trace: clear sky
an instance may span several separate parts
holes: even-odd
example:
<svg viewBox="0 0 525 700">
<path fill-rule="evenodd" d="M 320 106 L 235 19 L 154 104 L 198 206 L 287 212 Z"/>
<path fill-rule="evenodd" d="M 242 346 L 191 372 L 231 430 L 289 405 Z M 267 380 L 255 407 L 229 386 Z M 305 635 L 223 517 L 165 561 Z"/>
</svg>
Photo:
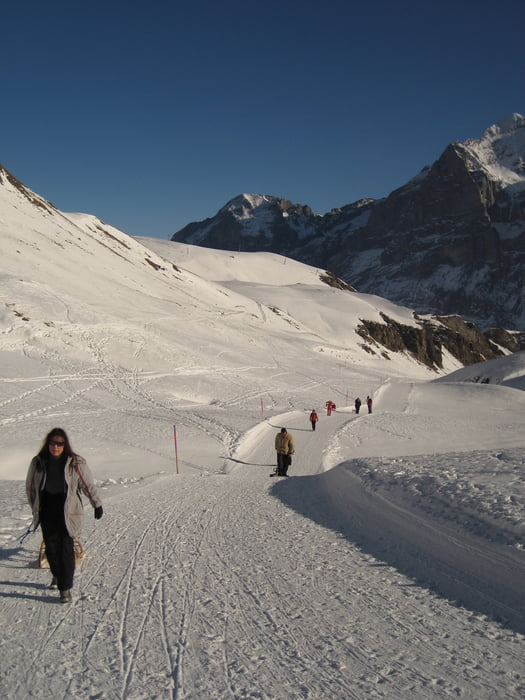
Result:
<svg viewBox="0 0 525 700">
<path fill-rule="evenodd" d="M 435 160 L 450 141 L 479 138 L 487 127 L 514 111 L 525 115 L 525 0 L 397 0 L 270 0 L 263 2 L 232 0 L 150 0 L 146 2 L 91 1 L 87 3 L 30 1 L 3 5 L 2 24 L 0 162 L 25 184 L 64 211 L 87 211 L 130 234 L 168 238 L 187 223 L 211 216 L 230 199 L 243 192 L 274 195 L 311 206 L 318 214 L 366 197 L 383 197 Z"/>
</svg>

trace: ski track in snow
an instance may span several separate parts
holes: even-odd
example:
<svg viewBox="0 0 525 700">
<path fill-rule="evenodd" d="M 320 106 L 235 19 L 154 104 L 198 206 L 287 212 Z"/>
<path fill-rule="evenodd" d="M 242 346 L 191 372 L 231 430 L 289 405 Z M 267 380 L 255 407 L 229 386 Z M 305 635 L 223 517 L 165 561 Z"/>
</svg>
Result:
<svg viewBox="0 0 525 700">
<path fill-rule="evenodd" d="M 297 518 L 272 492 L 286 486 L 302 489 L 299 477 L 270 486 L 267 474 L 245 474 L 238 468 L 234 476 L 216 475 L 205 477 L 166 476 L 106 499 L 111 528 L 91 530 L 85 546 L 88 553 L 77 574 L 77 599 L 66 609 L 43 588 L 49 577 L 49 571 L 36 572 L 29 566 L 35 550 L 27 546 L 10 560 L 2 560 L 4 605 L 17 607 L 16 617 L 27 629 L 28 637 L 25 649 L 11 649 L 3 642 L 3 677 L 25 678 L 16 697 L 29 697 L 38 688 L 38 697 L 65 696 L 118 698 L 187 697 L 274 698 L 455 697 L 467 683 L 474 697 L 518 697 L 520 683 L 508 673 L 509 656 L 521 667 L 523 647 L 519 636 L 445 601 L 361 550 L 340 533 L 315 523 L 326 504 L 305 489 L 304 498 L 317 513 Z M 458 617 L 464 619 L 465 638 L 457 639 Z M 10 597 L 4 598 L 9 579 Z"/>
<path fill-rule="evenodd" d="M 163 475 L 120 489 L 112 485 L 104 488 L 105 527 L 97 527 L 88 519 L 85 535 L 86 557 L 77 572 L 74 603 L 68 608 L 57 604 L 56 592 L 46 591 L 50 572 L 34 570 L 37 537 L 2 552 L 0 589 L 4 616 L 24 626 L 27 635 L 16 634 L 21 645 L 2 640 L 2 684 L 14 697 L 187 698 L 382 698 L 431 697 L 515 698 L 524 693 L 523 636 L 488 620 L 483 614 L 457 606 L 402 573 L 383 558 L 377 558 L 348 533 L 344 514 L 334 508 L 333 496 L 311 483 L 339 459 L 340 444 L 351 432 L 354 415 L 337 412 L 313 433 L 299 410 L 261 422 L 239 442 L 229 473 Z M 276 426 L 286 422 L 300 447 L 289 480 L 268 479 Z M 21 483 L 8 481 L 11 499 L 24 503 Z M 16 690 L 9 684 L 9 678 L 17 678 Z M 334 512 L 329 527 L 325 515 Z"/>
<path fill-rule="evenodd" d="M 210 407 L 195 407 L 184 415 L 185 426 L 201 439 L 206 436 L 220 453 L 215 467 L 204 473 L 154 475 L 123 485 L 103 484 L 105 514 L 102 528 L 87 518 L 84 544 L 88 554 L 77 571 L 74 603 L 68 608 L 57 603 L 56 592 L 46 590 L 50 572 L 34 569 L 39 536 L 31 536 L 20 548 L 12 538 L 30 520 L 20 482 L 6 482 L 10 516 L 2 518 L 4 547 L 0 557 L 2 616 L 22 627 L 12 642 L 7 635 L 0 643 L 3 660 L 0 685 L 10 697 L 173 698 L 215 698 L 306 699 L 439 697 L 516 698 L 525 694 L 523 635 L 488 619 L 478 608 L 454 604 L 453 589 L 448 599 L 438 594 L 449 581 L 436 575 L 436 563 L 423 556 L 412 524 L 404 534 L 414 546 L 411 561 L 399 543 L 400 523 L 386 519 L 388 508 L 407 507 L 408 520 L 436 526 L 438 540 L 445 532 L 432 521 L 435 511 L 412 513 L 413 501 L 400 499 L 397 488 L 378 488 L 374 475 L 378 460 L 344 460 L 374 438 L 376 427 L 406 448 L 414 422 L 428 419 L 410 414 L 415 385 L 410 383 L 381 387 L 374 396 L 385 412 L 366 424 L 366 409 L 359 418 L 346 408 L 321 421 L 316 432 L 311 431 L 305 413 L 297 410 L 265 419 L 243 433 L 216 411 L 241 409 L 260 396 L 260 391 L 240 389 Z M 120 445 L 136 446 L 132 418 L 151 421 L 178 415 L 147 389 L 154 376 L 104 362 L 102 348 L 86 332 L 83 339 L 96 361 L 96 371 L 63 366 L 61 375 L 41 378 L 41 384 L 17 394 L 17 382 L 0 406 L 0 421 L 6 425 L 52 415 L 67 415 L 74 401 L 77 415 L 111 422 L 119 432 Z M 268 479 L 274 461 L 273 436 L 283 423 L 295 435 L 297 450 L 289 480 Z M 322 389 L 317 379 L 298 372 L 297 394 L 313 395 Z M 409 461 L 382 460 L 382 468 L 407 489 L 401 474 Z M 109 393 L 114 415 L 100 414 L 97 392 Z M 267 381 L 269 397 L 280 390 L 278 366 Z M 353 488 L 327 487 L 332 479 L 355 479 Z M 466 534 L 456 527 L 451 534 L 468 553 Z M 421 570 L 430 571 L 436 580 L 420 581 Z M 165 455 L 146 446 L 153 456 Z M 468 570 L 464 585 L 473 583 Z"/>
</svg>

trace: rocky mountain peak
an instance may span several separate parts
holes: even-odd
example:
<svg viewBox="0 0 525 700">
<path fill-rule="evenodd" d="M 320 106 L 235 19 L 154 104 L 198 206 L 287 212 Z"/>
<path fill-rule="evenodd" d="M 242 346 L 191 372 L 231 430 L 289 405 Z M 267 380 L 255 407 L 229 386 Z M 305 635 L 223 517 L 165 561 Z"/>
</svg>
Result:
<svg viewBox="0 0 525 700">
<path fill-rule="evenodd" d="M 364 199 L 321 215 L 313 213 L 309 207 L 268 195 L 240 195 L 223 207 L 215 217 L 188 225 L 173 236 L 172 240 L 216 248 L 250 251 L 269 251 L 284 254 L 305 263 L 333 271 L 335 275 L 360 291 L 376 294 L 425 314 L 458 315 L 484 328 L 525 330 L 525 117 L 515 112 L 495 123 L 480 138 L 448 144 L 440 157 L 408 182 L 380 200 Z"/>
<path fill-rule="evenodd" d="M 496 138 L 506 135 L 511 135 L 518 130 L 525 128 L 525 117 L 518 113 L 513 113 L 501 119 L 485 131 L 482 138 L 490 140 Z"/>
<path fill-rule="evenodd" d="M 515 113 L 503 119 L 487 129 L 479 140 L 470 139 L 465 142 L 464 146 L 474 157 L 477 167 L 483 169 L 489 178 L 500 182 L 502 186 L 521 184 L 525 187 L 525 119 L 522 115 Z"/>
<path fill-rule="evenodd" d="M 219 210 L 218 214 L 230 214 L 239 219 L 246 219 L 255 218 L 267 212 L 271 212 L 275 215 L 288 216 L 316 216 L 310 207 L 294 203 L 289 200 L 270 195 L 252 194 L 241 194 L 231 200 Z"/>
</svg>

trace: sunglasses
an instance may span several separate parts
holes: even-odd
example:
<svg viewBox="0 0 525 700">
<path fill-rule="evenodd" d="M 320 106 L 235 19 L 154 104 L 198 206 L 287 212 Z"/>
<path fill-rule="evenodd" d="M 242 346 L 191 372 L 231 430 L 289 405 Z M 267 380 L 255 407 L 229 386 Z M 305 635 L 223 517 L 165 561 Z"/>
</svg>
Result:
<svg viewBox="0 0 525 700">
<path fill-rule="evenodd" d="M 51 446 L 63 447 L 65 444 L 65 442 L 63 441 L 59 441 L 53 440 L 49 442 Z"/>
</svg>

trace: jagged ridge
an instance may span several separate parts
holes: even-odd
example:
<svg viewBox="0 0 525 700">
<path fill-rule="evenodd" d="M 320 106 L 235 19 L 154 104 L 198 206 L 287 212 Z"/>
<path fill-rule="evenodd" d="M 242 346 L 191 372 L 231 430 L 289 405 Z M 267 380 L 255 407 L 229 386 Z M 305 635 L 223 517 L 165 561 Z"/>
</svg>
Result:
<svg viewBox="0 0 525 700">
<path fill-rule="evenodd" d="M 362 292 L 373 293 L 424 313 L 441 314 L 458 314 L 484 328 L 497 327 L 518 330 L 525 329 L 524 281 L 525 245 L 525 118 L 514 113 L 487 129 L 481 139 L 449 144 L 435 163 L 423 169 L 417 176 L 382 200 L 365 199 L 321 215 L 313 213 L 310 208 L 268 195 L 241 195 L 228 202 L 213 218 L 190 224 L 174 235 L 173 240 L 222 249 L 281 253 L 306 263 L 332 270 L 339 277 Z"/>
</svg>

